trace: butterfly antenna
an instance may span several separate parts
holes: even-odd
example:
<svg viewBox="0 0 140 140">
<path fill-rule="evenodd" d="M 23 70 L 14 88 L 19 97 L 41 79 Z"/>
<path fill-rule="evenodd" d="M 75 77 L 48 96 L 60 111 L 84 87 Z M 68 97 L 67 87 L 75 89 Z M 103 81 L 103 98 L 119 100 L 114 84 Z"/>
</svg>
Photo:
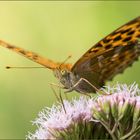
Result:
<svg viewBox="0 0 140 140">
<path fill-rule="evenodd" d="M 60 69 L 62 65 L 66 63 L 65 62 L 69 60 L 72 56 L 73 55 L 69 55 L 59 66 Z"/>
<path fill-rule="evenodd" d="M 4 68 L 9 69 L 13 68 L 20 69 L 26 69 L 39 68 L 47 68 L 45 67 L 25 67 L 27 66 L 23 67 L 25 66 L 21 67 L 23 66 L 19 67 L 11 66 L 7 66 Z"/>
</svg>

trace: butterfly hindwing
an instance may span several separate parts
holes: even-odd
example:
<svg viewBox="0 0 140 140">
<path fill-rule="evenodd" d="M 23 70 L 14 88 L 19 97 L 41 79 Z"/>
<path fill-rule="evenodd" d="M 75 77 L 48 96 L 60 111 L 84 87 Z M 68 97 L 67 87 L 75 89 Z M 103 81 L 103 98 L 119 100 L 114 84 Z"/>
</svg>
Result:
<svg viewBox="0 0 140 140">
<path fill-rule="evenodd" d="M 132 65 L 135 60 L 138 60 L 138 58 L 140 54 L 140 49 L 129 49 L 131 50 L 126 50 L 125 52 L 118 55 L 119 54 L 114 55 L 113 57 L 108 59 L 104 59 L 104 61 L 100 63 L 103 63 L 103 67 L 104 66 L 100 72 L 101 73 L 99 77 L 99 81 L 103 81 L 105 82 L 107 80 L 112 80 L 113 77 L 119 73 L 122 73 L 127 67 Z M 97 68 L 99 68 L 98 65 Z M 94 70 L 94 67 L 93 68 Z"/>
</svg>

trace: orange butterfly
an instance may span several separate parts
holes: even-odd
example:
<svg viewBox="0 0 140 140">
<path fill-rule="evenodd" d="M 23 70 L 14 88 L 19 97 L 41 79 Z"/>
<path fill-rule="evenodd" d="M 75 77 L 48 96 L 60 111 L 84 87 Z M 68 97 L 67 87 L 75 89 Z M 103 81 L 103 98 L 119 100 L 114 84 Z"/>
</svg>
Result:
<svg viewBox="0 0 140 140">
<path fill-rule="evenodd" d="M 139 43 L 140 35 L 140 17 L 138 17 L 122 26 L 101 40 L 87 51 L 74 65 L 69 64 L 57 63 L 51 60 L 42 57 L 37 54 L 9 44 L 3 41 L 0 41 L 0 45 L 11 50 L 20 54 L 27 58 L 40 64 L 48 68 L 53 70 L 55 75 L 60 81 L 64 86 L 65 89 L 68 89 L 68 92 L 74 90 L 81 93 L 88 93 L 95 92 L 95 91 L 103 86 L 107 80 L 111 80 L 116 74 L 123 72 L 125 68 L 132 65 L 133 62 L 138 59 L 138 57 L 140 54 L 140 41 Z"/>
</svg>

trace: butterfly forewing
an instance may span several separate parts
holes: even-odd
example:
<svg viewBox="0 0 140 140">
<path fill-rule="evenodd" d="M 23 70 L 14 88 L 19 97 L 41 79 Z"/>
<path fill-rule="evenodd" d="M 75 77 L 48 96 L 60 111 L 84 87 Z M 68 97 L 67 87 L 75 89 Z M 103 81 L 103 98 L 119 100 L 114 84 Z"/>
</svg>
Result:
<svg viewBox="0 0 140 140">
<path fill-rule="evenodd" d="M 72 68 L 72 71 L 75 73 L 91 82 L 93 84 L 101 86 L 104 85 L 104 82 L 111 79 L 117 74 L 121 72 L 126 68 L 132 64 L 138 57 L 140 53 L 140 47 L 139 43 L 140 33 L 140 17 L 138 17 L 133 20 L 122 26 L 101 40 L 86 52 L 75 64 Z"/>
</svg>

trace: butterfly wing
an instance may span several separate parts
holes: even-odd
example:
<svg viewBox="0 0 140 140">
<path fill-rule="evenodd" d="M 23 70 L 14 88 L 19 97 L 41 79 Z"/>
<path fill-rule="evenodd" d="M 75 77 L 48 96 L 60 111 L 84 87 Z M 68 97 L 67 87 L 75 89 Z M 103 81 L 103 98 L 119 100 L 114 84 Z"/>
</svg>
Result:
<svg viewBox="0 0 140 140">
<path fill-rule="evenodd" d="M 91 48 L 76 62 L 72 68 L 73 72 L 81 77 L 86 79 L 91 83 L 98 87 L 99 87 L 103 86 L 106 81 L 111 79 L 117 74 L 124 71 L 124 69 L 131 65 L 134 61 L 135 60 L 137 60 L 139 55 L 140 55 L 140 47 L 139 43 L 140 35 L 140 17 L 138 17 L 124 25 L 119 28 L 101 40 Z"/>
<path fill-rule="evenodd" d="M 61 66 L 62 70 L 63 68 L 67 69 L 71 69 L 72 65 L 70 64 L 65 64 L 57 63 L 53 61 L 43 57 L 33 52 L 24 50 L 24 49 L 17 47 L 13 45 L 9 44 L 8 43 L 1 40 L 0 41 L 0 45 L 19 54 L 35 62 L 40 64 L 41 65 L 42 65 L 47 68 L 51 69 L 55 69 L 57 68 L 61 65 Z"/>
</svg>

